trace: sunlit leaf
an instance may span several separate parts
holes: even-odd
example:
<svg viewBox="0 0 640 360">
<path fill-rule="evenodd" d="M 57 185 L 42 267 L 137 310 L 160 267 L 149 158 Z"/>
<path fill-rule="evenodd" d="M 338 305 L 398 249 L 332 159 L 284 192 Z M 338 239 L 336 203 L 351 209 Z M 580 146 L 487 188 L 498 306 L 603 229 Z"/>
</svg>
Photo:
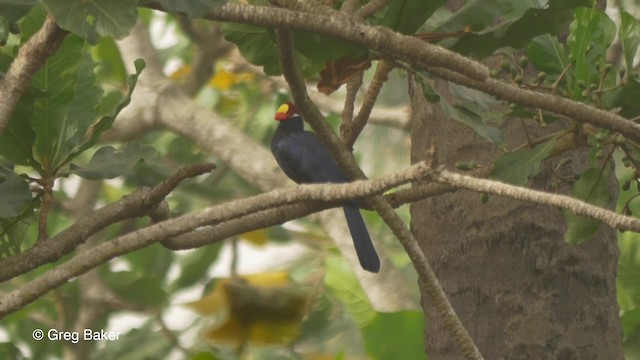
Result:
<svg viewBox="0 0 640 360">
<path fill-rule="evenodd" d="M 370 322 L 376 314 L 353 272 L 344 259 L 333 256 L 327 257 L 326 266 L 327 269 L 324 280 L 325 284 L 338 299 L 345 304 L 347 311 L 359 325 L 364 325 Z"/>
</svg>

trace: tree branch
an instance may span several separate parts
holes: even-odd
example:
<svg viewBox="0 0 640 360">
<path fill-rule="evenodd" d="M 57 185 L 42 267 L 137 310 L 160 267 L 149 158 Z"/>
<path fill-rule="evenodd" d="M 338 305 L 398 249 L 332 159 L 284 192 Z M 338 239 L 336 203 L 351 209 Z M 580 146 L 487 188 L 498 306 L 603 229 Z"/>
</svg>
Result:
<svg viewBox="0 0 640 360">
<path fill-rule="evenodd" d="M 553 194 L 529 189 L 486 179 L 480 179 L 455 173 L 442 169 L 434 169 L 432 172 L 432 178 L 441 183 L 458 188 L 471 190 L 476 192 L 496 195 L 522 201 L 551 206 L 572 211 L 578 215 L 586 216 L 600 221 L 616 229 L 623 231 L 629 230 L 636 232 L 640 232 L 640 219 L 628 216 L 621 215 L 614 212 L 565 195 Z"/>
<path fill-rule="evenodd" d="M 28 89 L 35 74 L 50 56 L 59 48 L 68 32 L 58 27 L 51 15 L 48 15 L 43 24 L 42 28 L 27 41 L 20 49 L 16 57 L 11 64 L 0 84 L 0 125 L 0 134 L 2 134 L 8 125 L 9 121 L 16 106 L 20 99 Z"/>
<path fill-rule="evenodd" d="M 170 178 L 164 181 L 152 189 L 141 189 L 132 194 L 81 217 L 71 226 L 57 235 L 45 241 L 38 242 L 33 248 L 0 261 L 0 282 L 8 280 L 15 276 L 23 274 L 45 264 L 53 262 L 70 253 L 80 244 L 94 234 L 110 225 L 126 219 L 143 216 L 159 203 L 184 179 L 212 171 L 215 165 L 211 164 L 199 164 L 186 167 L 180 170 Z"/>
<path fill-rule="evenodd" d="M 0 297 L 0 318 L 25 306 L 51 290 L 99 265 L 119 256 L 145 247 L 162 240 L 188 232 L 197 227 L 227 221 L 279 205 L 295 203 L 303 201 L 329 201 L 338 204 L 345 200 L 357 199 L 384 192 L 391 188 L 424 178 L 427 173 L 426 163 L 419 163 L 401 171 L 370 181 L 358 181 L 346 184 L 325 184 L 301 185 L 294 189 L 282 189 L 212 207 L 174 219 L 161 222 L 117 238 L 82 252 L 71 259 L 17 289 Z"/>
<path fill-rule="evenodd" d="M 640 126 L 618 115 L 554 95 L 543 94 L 528 90 L 490 78 L 489 69 L 480 63 L 435 45 L 424 42 L 414 37 L 402 35 L 386 28 L 368 26 L 340 16 L 328 16 L 321 13 L 313 14 L 269 7 L 234 4 L 227 4 L 211 11 L 206 17 L 211 20 L 229 21 L 268 27 L 285 27 L 291 30 L 307 31 L 325 35 L 344 40 L 385 54 L 394 59 L 402 60 L 421 70 L 430 71 L 434 68 L 443 68 L 459 76 L 449 80 L 495 96 L 500 99 L 520 104 L 528 107 L 541 109 L 570 117 L 576 120 L 613 130 L 634 141 L 640 141 Z M 466 78 L 465 83 L 459 81 Z"/>
</svg>

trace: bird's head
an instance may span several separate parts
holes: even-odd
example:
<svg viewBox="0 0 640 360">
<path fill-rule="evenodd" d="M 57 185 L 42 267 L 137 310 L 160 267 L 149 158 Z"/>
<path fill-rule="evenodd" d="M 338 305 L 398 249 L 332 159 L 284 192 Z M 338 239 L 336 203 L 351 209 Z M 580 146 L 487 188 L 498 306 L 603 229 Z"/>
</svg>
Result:
<svg viewBox="0 0 640 360">
<path fill-rule="evenodd" d="M 278 108 L 276 113 L 274 119 L 278 121 L 283 121 L 300 115 L 297 109 L 294 104 L 288 102 L 283 104 Z"/>
</svg>

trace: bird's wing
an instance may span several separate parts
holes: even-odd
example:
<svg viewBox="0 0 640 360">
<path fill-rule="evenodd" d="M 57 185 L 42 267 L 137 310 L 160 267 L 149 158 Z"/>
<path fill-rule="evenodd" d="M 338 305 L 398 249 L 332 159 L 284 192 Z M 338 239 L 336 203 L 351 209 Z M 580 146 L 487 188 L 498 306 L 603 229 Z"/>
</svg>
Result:
<svg viewBox="0 0 640 360">
<path fill-rule="evenodd" d="M 308 132 L 296 132 L 287 134 L 280 139 L 272 146 L 272 150 L 279 165 L 286 174 L 297 183 L 347 182 L 347 178 L 335 162 L 325 145 L 312 133 Z"/>
</svg>

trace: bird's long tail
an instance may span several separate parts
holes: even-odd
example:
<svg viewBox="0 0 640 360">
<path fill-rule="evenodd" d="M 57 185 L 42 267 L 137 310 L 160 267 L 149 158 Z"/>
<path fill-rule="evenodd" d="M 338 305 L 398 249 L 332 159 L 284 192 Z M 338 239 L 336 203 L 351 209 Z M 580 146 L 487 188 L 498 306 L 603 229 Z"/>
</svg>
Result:
<svg viewBox="0 0 640 360">
<path fill-rule="evenodd" d="M 349 204 L 343 207 L 348 226 L 351 234 L 359 261 L 363 269 L 367 271 L 377 273 L 380 268 L 380 261 L 373 245 L 363 219 L 357 206 Z"/>
</svg>

